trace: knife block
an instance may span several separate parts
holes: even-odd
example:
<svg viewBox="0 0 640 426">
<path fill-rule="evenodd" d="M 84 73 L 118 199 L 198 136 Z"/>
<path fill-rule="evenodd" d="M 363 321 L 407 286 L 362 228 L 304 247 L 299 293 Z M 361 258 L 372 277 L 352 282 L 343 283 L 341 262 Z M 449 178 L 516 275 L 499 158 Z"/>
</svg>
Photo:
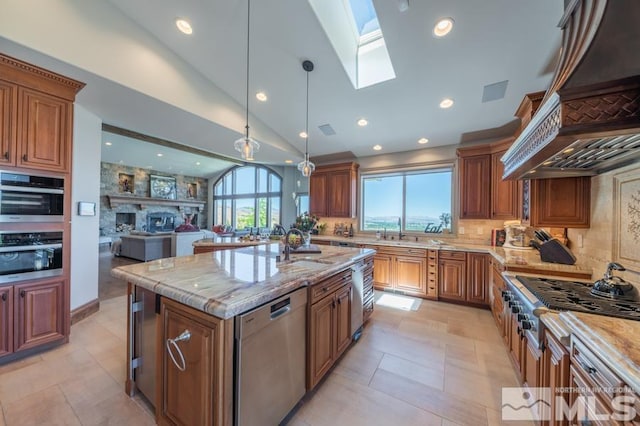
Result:
<svg viewBox="0 0 640 426">
<path fill-rule="evenodd" d="M 545 262 L 572 265 L 576 263 L 576 258 L 568 248 L 561 242 L 558 239 L 554 238 L 542 243 L 539 248 L 541 260 Z"/>
</svg>

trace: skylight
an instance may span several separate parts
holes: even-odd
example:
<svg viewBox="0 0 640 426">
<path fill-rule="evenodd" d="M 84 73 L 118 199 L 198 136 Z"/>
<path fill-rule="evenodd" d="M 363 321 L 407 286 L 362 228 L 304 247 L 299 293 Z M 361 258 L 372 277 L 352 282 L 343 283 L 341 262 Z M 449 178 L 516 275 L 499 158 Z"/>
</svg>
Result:
<svg viewBox="0 0 640 426">
<path fill-rule="evenodd" d="M 308 0 L 320 22 L 354 87 L 359 89 L 390 80 L 395 78 L 395 74 L 372 0 Z"/>
</svg>

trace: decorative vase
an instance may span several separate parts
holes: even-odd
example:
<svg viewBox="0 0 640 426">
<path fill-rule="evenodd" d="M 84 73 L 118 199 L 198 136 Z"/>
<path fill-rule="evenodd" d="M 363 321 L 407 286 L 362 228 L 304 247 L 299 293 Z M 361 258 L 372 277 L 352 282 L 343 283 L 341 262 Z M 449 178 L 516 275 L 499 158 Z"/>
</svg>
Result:
<svg viewBox="0 0 640 426">
<path fill-rule="evenodd" d="M 305 247 L 309 247 L 310 246 L 311 238 L 311 232 L 309 231 L 302 231 L 302 232 L 304 243 L 303 243 Z"/>
</svg>

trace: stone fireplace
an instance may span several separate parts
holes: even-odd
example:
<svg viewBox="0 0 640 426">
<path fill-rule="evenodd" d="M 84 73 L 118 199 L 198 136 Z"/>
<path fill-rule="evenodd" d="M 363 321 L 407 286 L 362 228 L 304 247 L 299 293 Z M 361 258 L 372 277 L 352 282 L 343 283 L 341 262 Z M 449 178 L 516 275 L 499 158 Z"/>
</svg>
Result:
<svg viewBox="0 0 640 426">
<path fill-rule="evenodd" d="M 115 218 L 115 226 L 116 232 L 124 232 L 126 233 L 132 230 L 136 229 L 136 214 L 127 212 L 128 213 L 116 213 Z"/>
</svg>

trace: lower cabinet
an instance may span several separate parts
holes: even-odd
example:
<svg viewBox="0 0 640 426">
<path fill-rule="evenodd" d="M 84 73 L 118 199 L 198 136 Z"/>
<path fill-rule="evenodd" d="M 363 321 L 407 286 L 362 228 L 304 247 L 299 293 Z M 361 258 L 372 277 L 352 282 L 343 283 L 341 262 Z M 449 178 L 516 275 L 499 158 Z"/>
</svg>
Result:
<svg viewBox="0 0 640 426">
<path fill-rule="evenodd" d="M 506 290 L 506 284 L 501 274 L 501 266 L 497 261 L 492 261 L 490 280 L 490 308 L 500 334 L 507 345 L 509 344 L 508 339 L 509 335 L 507 327 L 508 319 L 505 309 L 502 293 Z"/>
<path fill-rule="evenodd" d="M 64 292 L 65 284 L 63 280 L 48 280 L 39 282 L 0 287 L 0 357 L 46 344 L 57 342 L 65 341 L 64 322 L 65 315 L 64 308 Z"/>
<path fill-rule="evenodd" d="M 567 419 L 557 415 L 555 415 L 563 409 L 559 406 L 563 399 L 567 407 L 569 406 L 569 396 L 568 392 L 560 392 L 561 389 L 568 389 L 570 385 L 570 375 L 569 368 L 570 364 L 569 353 L 561 343 L 549 331 L 545 331 L 544 344 L 546 348 L 543 355 L 542 376 L 543 377 L 541 386 L 549 388 L 551 397 L 550 406 L 549 426 L 567 426 L 569 423 Z"/>
<path fill-rule="evenodd" d="M 407 294 L 420 297 L 427 297 L 427 280 L 426 276 L 427 264 L 427 250 L 423 249 L 379 246 L 372 246 L 377 252 L 374 258 L 374 287 L 378 289 L 387 289 L 400 291 Z"/>
<path fill-rule="evenodd" d="M 158 400 L 156 404 L 156 416 L 159 424 L 182 425 L 220 425 L 225 423 L 223 404 L 223 374 L 225 338 L 224 321 L 163 297 L 161 298 L 160 315 L 161 319 L 158 345 L 161 352 L 159 366 L 160 370 Z"/>
<path fill-rule="evenodd" d="M 516 369 L 516 374 L 520 382 L 523 382 L 524 378 L 525 359 L 524 354 L 526 342 L 526 338 L 519 325 L 516 314 L 510 314 L 509 317 L 509 348 L 510 355 Z"/>
<path fill-rule="evenodd" d="M 438 256 L 438 298 L 450 301 L 457 301 L 471 303 L 476 305 L 489 306 L 489 263 L 490 255 L 479 253 L 441 250 Z"/>
<path fill-rule="evenodd" d="M 309 335 L 308 339 L 309 345 L 307 387 L 308 391 L 315 387 L 336 361 L 348 347 L 351 341 L 351 293 L 352 287 L 350 283 L 344 284 L 332 291 L 328 292 L 323 298 L 318 300 L 313 296 L 314 288 L 318 286 L 322 287 L 333 284 L 323 281 L 313 286 L 310 291 L 312 292 L 310 299 L 312 303 L 309 310 Z"/>
</svg>

